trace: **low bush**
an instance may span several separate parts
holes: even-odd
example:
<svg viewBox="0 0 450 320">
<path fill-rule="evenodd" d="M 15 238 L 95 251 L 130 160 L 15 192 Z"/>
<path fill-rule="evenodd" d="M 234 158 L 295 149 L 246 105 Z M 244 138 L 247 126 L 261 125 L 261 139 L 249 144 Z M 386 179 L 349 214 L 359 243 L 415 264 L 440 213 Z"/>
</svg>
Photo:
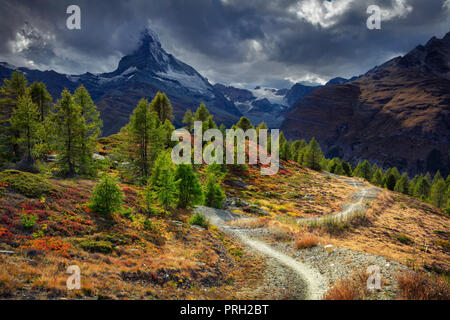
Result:
<svg viewBox="0 0 450 320">
<path fill-rule="evenodd" d="M 189 224 L 193 225 L 197 225 L 202 227 L 206 229 L 210 227 L 209 226 L 210 224 L 208 219 L 203 215 L 199 213 L 196 213 L 190 217 L 188 221 Z"/>
<path fill-rule="evenodd" d="M 50 183 L 40 176 L 41 175 L 21 171 L 17 170 L 6 170 L 0 173 L 0 183 L 6 188 L 30 198 L 37 198 L 45 194 L 50 192 L 53 188 Z"/>
<path fill-rule="evenodd" d="M 113 249 L 111 242 L 102 240 L 98 241 L 90 240 L 84 240 L 80 242 L 80 247 L 87 251 L 91 252 L 110 253 L 114 250 Z"/>
<path fill-rule="evenodd" d="M 396 237 L 397 240 L 404 244 L 408 245 L 414 242 L 413 241 L 413 240 L 407 236 L 403 234 L 398 234 Z"/>
<path fill-rule="evenodd" d="M 295 247 L 298 249 L 303 249 L 312 247 L 316 246 L 319 242 L 319 238 L 313 234 L 309 233 L 305 233 L 299 236 L 298 236 L 295 242 Z"/>
<path fill-rule="evenodd" d="M 21 222 L 23 227 L 27 229 L 29 229 L 33 228 L 36 223 L 38 219 L 38 217 L 37 215 L 27 214 L 22 214 L 21 217 Z"/>
</svg>

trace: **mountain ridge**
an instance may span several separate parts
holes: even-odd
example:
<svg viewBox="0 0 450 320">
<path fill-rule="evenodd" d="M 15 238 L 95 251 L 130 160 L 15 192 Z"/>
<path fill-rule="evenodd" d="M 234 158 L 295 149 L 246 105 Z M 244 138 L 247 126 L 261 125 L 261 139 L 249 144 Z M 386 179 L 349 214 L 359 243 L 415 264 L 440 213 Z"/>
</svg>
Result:
<svg viewBox="0 0 450 320">
<path fill-rule="evenodd" d="M 439 170 L 445 175 L 449 173 L 450 163 L 448 152 L 450 148 L 450 32 L 442 39 L 433 38 L 424 46 L 418 46 L 403 56 L 394 58 L 370 70 L 365 74 L 348 83 L 325 86 L 316 90 L 296 104 L 286 116 L 281 128 L 290 139 L 316 137 L 326 153 L 330 156 L 338 156 L 353 163 L 366 159 L 383 167 L 391 167 L 396 166 L 412 175 L 416 173 L 429 171 L 433 173 Z"/>
</svg>

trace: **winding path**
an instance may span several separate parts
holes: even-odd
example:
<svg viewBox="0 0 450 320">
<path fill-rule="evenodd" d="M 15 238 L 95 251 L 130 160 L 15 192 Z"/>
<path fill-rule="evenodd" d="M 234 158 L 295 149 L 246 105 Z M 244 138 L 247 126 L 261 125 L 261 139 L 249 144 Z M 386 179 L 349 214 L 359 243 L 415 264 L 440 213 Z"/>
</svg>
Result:
<svg viewBox="0 0 450 320">
<path fill-rule="evenodd" d="M 231 226 L 227 224 L 228 221 L 237 219 L 244 220 L 251 220 L 255 218 L 243 217 L 227 210 L 223 210 L 202 206 L 197 206 L 194 211 L 204 215 L 208 218 L 210 222 L 228 234 L 237 238 L 243 244 L 253 251 L 270 259 L 272 263 L 281 267 L 290 269 L 300 276 L 304 283 L 305 292 L 301 298 L 315 300 L 321 299 L 328 287 L 328 280 L 316 269 L 294 258 L 283 253 L 268 243 L 258 240 L 252 238 L 251 230 L 247 228 L 236 226 Z M 367 210 L 362 201 L 370 201 L 377 197 L 379 191 L 375 188 L 364 188 L 364 183 L 350 179 L 332 175 L 339 179 L 343 179 L 347 182 L 359 190 L 350 196 L 356 201 L 345 204 L 342 211 L 334 215 L 316 218 L 305 218 L 297 220 L 300 222 L 309 222 L 318 221 L 332 217 L 338 219 L 346 219 L 354 213 L 360 211 Z"/>
</svg>

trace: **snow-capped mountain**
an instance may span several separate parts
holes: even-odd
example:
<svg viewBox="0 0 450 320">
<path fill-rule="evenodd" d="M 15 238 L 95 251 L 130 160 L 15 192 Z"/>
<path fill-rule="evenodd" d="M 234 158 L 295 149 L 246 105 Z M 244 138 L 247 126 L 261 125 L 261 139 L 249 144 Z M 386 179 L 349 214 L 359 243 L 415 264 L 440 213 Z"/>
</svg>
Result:
<svg viewBox="0 0 450 320">
<path fill-rule="evenodd" d="M 269 88 L 258 86 L 253 89 L 236 88 L 231 86 L 226 86 L 222 84 L 215 84 L 214 87 L 224 95 L 229 101 L 234 103 L 241 113 L 245 115 L 255 125 L 263 121 L 271 128 L 278 128 L 284 119 L 286 113 L 296 102 L 319 87 L 307 86 L 298 83 L 289 88 L 281 89 Z"/>
<path fill-rule="evenodd" d="M 184 112 L 189 108 L 194 111 L 200 103 L 204 103 L 213 115 L 216 122 L 230 125 L 237 122 L 242 115 L 231 100 L 226 98 L 192 67 L 184 63 L 165 51 L 157 37 L 150 30 L 146 30 L 142 35 L 140 44 L 134 52 L 123 57 L 120 61 L 116 70 L 112 72 L 99 74 L 87 73 L 79 75 L 71 75 L 61 74 L 54 71 L 43 71 L 20 68 L 4 63 L 0 63 L 0 79 L 10 76 L 13 71 L 17 69 L 23 72 L 30 82 L 37 81 L 43 81 L 55 100 L 60 96 L 62 90 L 66 88 L 72 91 L 81 84 L 88 89 L 93 99 L 98 106 L 104 123 L 103 135 L 109 135 L 117 132 L 129 121 L 129 116 L 141 97 L 152 99 L 158 90 L 167 94 L 174 108 L 175 124 L 180 126 Z"/>
</svg>

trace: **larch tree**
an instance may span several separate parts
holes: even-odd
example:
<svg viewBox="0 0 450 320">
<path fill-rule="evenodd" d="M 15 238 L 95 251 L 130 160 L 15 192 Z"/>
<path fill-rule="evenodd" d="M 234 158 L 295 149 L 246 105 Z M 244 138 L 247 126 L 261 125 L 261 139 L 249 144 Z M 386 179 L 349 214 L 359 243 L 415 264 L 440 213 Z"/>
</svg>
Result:
<svg viewBox="0 0 450 320">
<path fill-rule="evenodd" d="M 140 181 L 145 183 L 150 174 L 151 165 L 159 150 L 157 150 L 158 143 L 161 144 L 160 138 L 158 138 L 157 128 L 159 127 L 159 118 L 157 113 L 151 112 L 148 101 L 144 98 L 139 101 L 137 106 L 130 117 L 130 121 L 127 126 L 127 130 L 130 137 L 129 146 L 132 151 L 130 154 L 132 164 L 136 170 L 136 175 Z"/>
<path fill-rule="evenodd" d="M 52 101 L 51 95 L 49 94 L 45 85 L 43 82 L 34 82 L 29 88 L 29 93 L 33 102 L 38 106 L 40 122 L 44 122 L 46 116 L 49 114 Z"/>
<path fill-rule="evenodd" d="M 100 118 L 100 115 L 89 94 L 85 87 L 82 85 L 75 90 L 73 97 L 74 102 L 79 108 L 82 119 L 82 123 L 79 130 L 80 138 L 80 174 L 94 175 L 93 160 L 92 154 L 95 149 L 96 142 L 101 130 L 102 122 Z"/>
<path fill-rule="evenodd" d="M 179 164 L 177 168 L 175 175 L 175 180 L 179 181 L 178 188 L 178 208 L 186 208 L 191 206 L 202 202 L 203 194 L 201 186 L 190 164 Z"/>
<path fill-rule="evenodd" d="M 194 125 L 194 117 L 192 112 L 191 109 L 187 109 L 183 118 L 183 119 L 182 123 L 186 124 L 187 128 L 190 132 L 192 132 Z"/>
<path fill-rule="evenodd" d="M 319 171 L 321 170 L 321 166 L 320 163 L 324 157 L 323 156 L 321 149 L 318 143 L 314 137 L 313 137 L 310 142 L 305 154 L 304 159 L 306 166 L 314 170 Z"/>
<path fill-rule="evenodd" d="M 55 149 L 58 154 L 57 162 L 61 169 L 64 176 L 73 176 L 77 174 L 81 156 L 81 136 L 80 132 L 84 125 L 84 119 L 81 115 L 81 109 L 79 105 L 75 103 L 73 98 L 69 91 L 66 89 L 61 93 L 61 98 L 56 105 L 56 112 L 53 116 L 54 130 L 53 138 L 54 138 Z"/>
<path fill-rule="evenodd" d="M 14 110 L 10 120 L 11 128 L 18 133 L 18 137 L 17 141 L 18 145 L 23 146 L 25 150 L 24 156 L 18 165 L 18 169 L 26 171 L 36 171 L 35 164 L 35 146 L 38 140 L 39 127 L 41 126 L 38 107 L 33 102 L 29 95 L 26 94 L 19 97 L 18 100 L 17 106 Z"/>
<path fill-rule="evenodd" d="M 173 121 L 174 117 L 172 112 L 173 108 L 168 98 L 165 93 L 157 92 L 157 93 L 153 100 L 151 101 L 150 106 L 150 110 L 151 112 L 155 112 L 158 116 L 160 120 L 161 123 L 164 123 L 166 120 Z"/>
<path fill-rule="evenodd" d="M 10 126 L 9 120 L 13 112 L 17 105 L 19 97 L 27 93 L 27 81 L 24 74 L 18 71 L 12 72 L 11 79 L 4 79 L 3 85 L 0 89 L 0 96 L 1 94 L 0 104 L 0 163 L 10 161 L 18 161 L 21 157 L 19 145 L 15 141 L 19 140 L 19 133 Z"/>
</svg>

